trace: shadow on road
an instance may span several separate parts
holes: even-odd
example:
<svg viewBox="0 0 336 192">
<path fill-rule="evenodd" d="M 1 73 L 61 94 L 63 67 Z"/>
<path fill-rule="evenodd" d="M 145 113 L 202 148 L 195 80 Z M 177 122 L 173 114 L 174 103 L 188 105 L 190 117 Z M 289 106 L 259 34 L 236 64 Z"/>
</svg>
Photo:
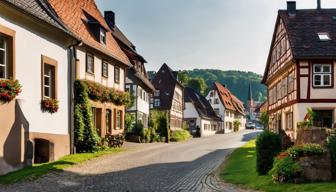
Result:
<svg viewBox="0 0 336 192">
<path fill-rule="evenodd" d="M 246 142 L 256 138 L 262 131 L 258 130 L 259 131 L 256 131 L 244 134 L 242 138 L 242 141 Z"/>
<path fill-rule="evenodd" d="M 224 149 L 216 150 L 198 158 L 193 161 L 185 162 L 170 163 L 152 164 L 119 171 L 115 171 L 99 174 L 81 175 L 77 173 L 66 171 L 53 173 L 34 182 L 34 181 L 16 184 L 5 189 L 5 191 L 40 191 L 46 192 L 53 191 L 82 192 L 86 191 L 115 192 L 130 192 L 137 191 L 142 192 L 178 191 L 215 191 L 216 186 L 213 183 L 209 178 L 209 174 L 213 172 L 221 163 L 224 157 L 234 149 Z M 115 163 L 123 166 L 123 162 L 117 162 Z"/>
</svg>

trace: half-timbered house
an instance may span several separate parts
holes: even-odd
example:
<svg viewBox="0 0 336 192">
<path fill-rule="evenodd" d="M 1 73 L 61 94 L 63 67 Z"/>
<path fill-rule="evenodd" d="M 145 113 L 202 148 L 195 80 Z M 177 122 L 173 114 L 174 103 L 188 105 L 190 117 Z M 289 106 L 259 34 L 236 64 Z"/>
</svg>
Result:
<svg viewBox="0 0 336 192">
<path fill-rule="evenodd" d="M 333 127 L 336 120 L 336 103 L 335 76 L 336 40 L 336 9 L 322 9 L 318 0 L 317 9 L 296 10 L 296 1 L 291 1 L 287 3 L 287 10 L 279 10 L 264 76 L 262 82 L 268 87 L 268 97 L 269 127 L 273 131 L 277 132 L 281 129 L 285 130 L 288 135 L 295 140 L 297 126 L 297 122 L 303 121 L 308 107 L 312 107 L 317 115 L 314 122 L 315 126 Z"/>
</svg>

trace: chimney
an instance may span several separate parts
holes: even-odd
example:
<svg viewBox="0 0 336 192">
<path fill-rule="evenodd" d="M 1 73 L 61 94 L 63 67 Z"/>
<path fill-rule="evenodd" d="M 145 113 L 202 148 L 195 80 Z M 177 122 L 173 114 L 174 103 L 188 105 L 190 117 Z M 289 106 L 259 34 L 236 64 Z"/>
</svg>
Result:
<svg viewBox="0 0 336 192">
<path fill-rule="evenodd" d="M 295 16 L 296 14 L 296 1 L 287 1 L 287 11 L 289 16 Z"/>
<path fill-rule="evenodd" d="M 106 11 L 105 10 L 104 15 L 105 20 L 111 29 L 113 29 L 115 25 L 115 13 L 112 11 Z"/>
<path fill-rule="evenodd" d="M 317 9 L 320 10 L 321 8 L 321 0 L 317 0 Z"/>
</svg>

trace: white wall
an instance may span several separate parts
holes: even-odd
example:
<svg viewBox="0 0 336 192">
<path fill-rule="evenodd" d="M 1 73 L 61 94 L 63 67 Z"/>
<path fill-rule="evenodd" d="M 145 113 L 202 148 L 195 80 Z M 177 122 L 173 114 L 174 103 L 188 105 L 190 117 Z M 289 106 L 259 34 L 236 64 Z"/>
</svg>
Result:
<svg viewBox="0 0 336 192">
<path fill-rule="evenodd" d="M 216 131 L 214 131 L 211 129 L 211 125 L 214 124 L 217 124 L 217 122 L 215 122 L 207 120 L 202 119 L 201 122 L 201 126 L 202 124 L 201 129 L 201 134 L 202 138 L 204 136 L 208 136 L 215 135 L 216 133 Z M 205 130 L 205 124 L 206 124 L 210 125 L 210 130 Z"/>
<path fill-rule="evenodd" d="M 102 58 L 100 55 L 93 53 L 95 52 L 89 52 L 94 55 L 94 66 L 95 64 L 94 71 L 94 75 L 86 73 L 86 50 L 83 48 L 78 48 L 77 51 L 77 58 L 79 61 L 80 65 L 79 69 L 76 69 L 80 71 L 79 72 L 80 79 L 85 79 L 89 80 L 94 81 L 108 87 L 112 87 L 118 90 L 123 91 L 124 91 L 125 85 L 125 70 L 122 68 L 120 68 L 120 82 L 115 84 L 114 79 L 114 66 L 116 65 L 113 61 L 107 60 L 109 64 L 108 73 L 108 77 L 107 79 L 102 77 L 102 59 L 106 60 L 106 58 Z"/>
<path fill-rule="evenodd" d="M 35 132 L 57 134 L 68 134 L 68 64 L 68 60 L 67 49 L 56 44 L 52 40 L 48 40 L 20 26 L 10 22 L 0 17 L 0 23 L 5 26 L 15 31 L 16 31 L 15 40 L 15 57 L 16 77 L 22 86 L 22 93 L 17 98 L 20 104 L 25 117 L 29 123 L 29 128 L 31 132 Z M 47 56 L 58 61 L 58 90 L 59 110 L 56 114 L 43 113 L 41 109 L 41 55 Z"/>
<path fill-rule="evenodd" d="M 222 126 L 221 129 L 225 129 L 225 108 L 221 101 L 217 92 L 217 90 L 215 91 L 213 96 L 211 97 L 210 98 L 210 94 L 212 90 L 211 90 L 206 97 L 207 100 L 211 99 L 211 102 L 210 103 L 213 109 L 219 109 L 219 116 L 222 120 L 223 121 L 221 125 Z M 219 103 L 217 104 L 214 103 L 215 98 L 216 99 L 218 99 Z"/>
</svg>

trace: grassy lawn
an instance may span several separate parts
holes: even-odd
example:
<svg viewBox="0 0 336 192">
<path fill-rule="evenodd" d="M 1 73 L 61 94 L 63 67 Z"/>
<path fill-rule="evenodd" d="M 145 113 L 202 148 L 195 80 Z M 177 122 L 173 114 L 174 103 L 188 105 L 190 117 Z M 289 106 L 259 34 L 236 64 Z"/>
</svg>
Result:
<svg viewBox="0 0 336 192">
<path fill-rule="evenodd" d="M 249 142 L 242 147 L 234 151 L 226 161 L 222 167 L 223 167 L 220 173 L 220 177 L 227 182 L 235 184 L 240 186 L 244 188 L 253 189 L 270 192 L 307 192 L 305 191 L 314 192 L 318 192 L 325 191 L 332 192 L 332 191 L 336 192 L 336 183 L 321 183 L 299 184 L 277 184 L 272 181 L 272 177 L 270 175 L 262 176 L 258 176 L 256 169 L 256 161 L 255 140 Z"/>
<path fill-rule="evenodd" d="M 121 148 L 113 148 L 107 150 L 101 151 L 94 153 L 83 153 L 71 155 L 66 156 L 57 161 L 49 163 L 39 164 L 37 164 L 31 167 L 26 167 L 22 169 L 8 174 L 3 176 L 0 176 L 0 183 L 3 184 L 11 184 L 22 181 L 27 180 L 32 180 L 37 178 L 51 171 L 61 171 L 66 168 L 77 164 L 85 162 L 89 160 L 109 154 L 119 153 L 120 152 L 125 151 L 125 149 Z"/>
</svg>

